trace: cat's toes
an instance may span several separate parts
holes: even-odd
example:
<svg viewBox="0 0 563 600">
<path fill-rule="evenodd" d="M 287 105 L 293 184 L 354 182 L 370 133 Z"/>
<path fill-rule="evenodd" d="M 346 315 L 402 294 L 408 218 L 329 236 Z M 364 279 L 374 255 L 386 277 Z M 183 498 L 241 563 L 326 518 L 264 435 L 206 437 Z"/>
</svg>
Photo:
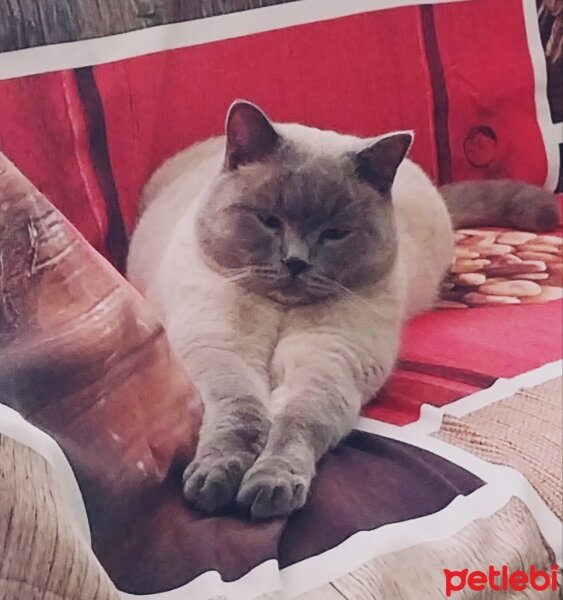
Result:
<svg viewBox="0 0 563 600">
<path fill-rule="evenodd" d="M 287 462 L 274 458 L 266 458 L 257 462 L 246 474 L 241 485 L 237 498 L 238 504 L 249 509 L 252 520 L 263 520 L 278 517 L 287 516 L 304 505 L 306 500 L 312 476 L 291 466 Z"/>
<path fill-rule="evenodd" d="M 195 508 L 206 513 L 213 513 L 225 508 L 234 502 L 242 479 L 245 472 L 250 466 L 245 458 L 234 456 L 224 457 L 205 457 L 192 461 L 185 470 L 183 477 L 183 494 L 187 502 Z"/>
</svg>

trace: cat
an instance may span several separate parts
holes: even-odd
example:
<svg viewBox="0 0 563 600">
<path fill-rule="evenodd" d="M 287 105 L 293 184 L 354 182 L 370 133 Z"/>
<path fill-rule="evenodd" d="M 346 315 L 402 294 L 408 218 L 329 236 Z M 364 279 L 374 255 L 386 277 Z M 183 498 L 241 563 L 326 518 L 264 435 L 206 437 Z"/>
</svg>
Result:
<svg viewBox="0 0 563 600">
<path fill-rule="evenodd" d="M 143 191 L 141 215 L 131 240 L 128 267 L 129 279 L 158 311 L 170 339 L 196 384 L 206 409 L 196 455 L 183 474 L 183 492 L 187 501 L 202 512 L 215 513 L 236 502 L 258 520 L 285 516 L 304 506 L 318 460 L 353 429 L 361 408 L 383 386 L 396 361 L 403 324 L 410 316 L 432 308 L 453 255 L 453 226 L 494 225 L 540 230 L 553 228 L 559 220 L 554 197 L 537 187 L 508 181 L 456 184 L 444 187 L 441 194 L 422 170 L 406 157 L 414 134 L 403 130 L 367 140 L 295 124 L 274 124 L 255 104 L 237 100 L 228 111 L 225 136 L 198 143 L 170 159 L 154 174 Z"/>
</svg>

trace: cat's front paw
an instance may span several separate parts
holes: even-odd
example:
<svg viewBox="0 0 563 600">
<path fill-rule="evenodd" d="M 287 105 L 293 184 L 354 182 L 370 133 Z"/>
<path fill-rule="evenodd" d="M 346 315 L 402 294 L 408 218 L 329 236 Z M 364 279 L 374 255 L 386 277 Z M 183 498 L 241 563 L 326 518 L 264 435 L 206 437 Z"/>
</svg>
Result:
<svg viewBox="0 0 563 600">
<path fill-rule="evenodd" d="M 183 495 L 188 503 L 199 510 L 206 513 L 213 513 L 225 508 L 234 502 L 242 479 L 245 473 L 252 465 L 253 459 L 247 455 L 232 455 L 226 456 L 216 456 L 210 455 L 194 459 L 185 470 L 183 477 Z"/>
<path fill-rule="evenodd" d="M 312 470 L 292 464 L 288 461 L 279 457 L 272 456 L 259 459 L 244 477 L 237 498 L 237 503 L 248 509 L 253 520 L 260 520 L 287 516 L 304 505 L 306 500 L 313 474 Z"/>
</svg>

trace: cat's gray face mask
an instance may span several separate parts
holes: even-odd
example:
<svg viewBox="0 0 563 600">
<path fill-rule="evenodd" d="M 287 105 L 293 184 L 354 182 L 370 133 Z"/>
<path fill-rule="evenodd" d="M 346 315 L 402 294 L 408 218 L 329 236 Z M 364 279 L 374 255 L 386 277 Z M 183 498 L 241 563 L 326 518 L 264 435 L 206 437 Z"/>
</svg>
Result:
<svg viewBox="0 0 563 600">
<path fill-rule="evenodd" d="M 197 219 L 197 233 L 203 254 L 210 265 L 226 277 L 249 290 L 286 305 L 297 305 L 315 303 L 377 281 L 391 270 L 397 251 L 396 232 L 390 191 L 396 172 L 413 139 L 409 133 L 394 134 L 374 142 L 365 141 L 357 151 L 334 156 L 309 148 L 303 148 L 280 135 L 262 111 L 250 103 L 240 101 L 233 104 L 227 116 L 225 165 L 222 171 L 211 184 Z"/>
</svg>

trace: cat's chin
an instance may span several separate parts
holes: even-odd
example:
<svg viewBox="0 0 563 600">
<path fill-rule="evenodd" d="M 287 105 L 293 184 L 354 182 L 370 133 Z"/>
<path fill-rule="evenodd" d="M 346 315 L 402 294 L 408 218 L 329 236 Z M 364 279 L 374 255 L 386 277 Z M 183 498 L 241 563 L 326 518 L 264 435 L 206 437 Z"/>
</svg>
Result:
<svg viewBox="0 0 563 600">
<path fill-rule="evenodd" d="M 283 292 L 276 292 L 267 293 L 266 297 L 275 302 L 284 306 L 292 307 L 295 306 L 303 306 L 313 304 L 322 300 L 311 296 L 307 296 L 294 294 L 290 294 Z"/>
<path fill-rule="evenodd" d="M 320 294 L 314 294 L 305 287 L 301 289 L 290 289 L 292 288 L 269 290 L 262 294 L 271 300 L 277 303 L 288 307 L 309 305 L 322 302 L 332 297 L 332 295 L 328 294 L 318 295 Z"/>
<path fill-rule="evenodd" d="M 234 284 L 242 287 L 252 293 L 266 298 L 278 304 L 289 307 L 316 304 L 327 300 L 335 296 L 335 290 L 314 288 L 310 287 L 307 281 L 300 278 L 291 279 L 289 277 L 284 280 L 279 280 L 275 281 L 258 279 L 237 282 Z"/>
</svg>

